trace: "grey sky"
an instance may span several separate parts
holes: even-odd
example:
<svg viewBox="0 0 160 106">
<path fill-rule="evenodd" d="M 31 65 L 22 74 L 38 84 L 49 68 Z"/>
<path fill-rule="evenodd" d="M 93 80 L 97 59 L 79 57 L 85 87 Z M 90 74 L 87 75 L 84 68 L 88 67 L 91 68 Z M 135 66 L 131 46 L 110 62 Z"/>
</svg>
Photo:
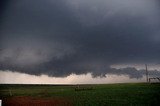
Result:
<svg viewBox="0 0 160 106">
<path fill-rule="evenodd" d="M 80 74 L 92 73 L 93 76 L 104 76 L 109 73 L 118 75 L 125 74 L 129 75 L 132 78 L 138 78 L 142 77 L 144 73 L 143 70 L 140 72 L 133 68 L 119 69 L 111 68 L 111 65 L 118 64 L 132 64 L 136 63 L 143 64 L 160 64 L 160 19 L 160 0 L 86 0 L 15 0 L 17 1 L 9 0 L 1 0 L 0 23 L 0 63 L 1 65 L 0 70 L 8 70 L 26 73 L 29 74 L 38 75 L 45 74 L 50 76 L 61 77 L 67 76 L 73 73 Z M 159 75 L 157 70 L 154 75 Z"/>
</svg>

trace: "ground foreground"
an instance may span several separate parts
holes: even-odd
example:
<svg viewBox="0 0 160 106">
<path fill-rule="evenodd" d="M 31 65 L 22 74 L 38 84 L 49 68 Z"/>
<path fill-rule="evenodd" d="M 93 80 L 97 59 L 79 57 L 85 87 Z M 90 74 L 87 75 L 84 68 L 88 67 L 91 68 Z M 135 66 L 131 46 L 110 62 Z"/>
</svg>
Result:
<svg viewBox="0 0 160 106">
<path fill-rule="evenodd" d="M 2 105 L 5 106 L 110 106 L 135 105 L 145 106 L 148 105 L 148 106 L 155 105 L 159 105 L 160 103 L 160 84 L 135 83 L 130 83 L 126 84 L 115 84 L 85 85 L 5 85 L 1 84 L 0 87 L 0 98 L 2 101 Z"/>
</svg>

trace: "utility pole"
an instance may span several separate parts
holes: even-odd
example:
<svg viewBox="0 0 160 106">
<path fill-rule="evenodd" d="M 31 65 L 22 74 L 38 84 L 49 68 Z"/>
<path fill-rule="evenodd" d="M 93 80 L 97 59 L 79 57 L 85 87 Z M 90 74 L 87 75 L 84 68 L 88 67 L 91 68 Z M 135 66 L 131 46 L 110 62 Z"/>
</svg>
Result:
<svg viewBox="0 0 160 106">
<path fill-rule="evenodd" d="M 145 64 L 146 70 L 146 78 L 147 84 L 149 82 L 148 79 L 148 69 L 147 64 Z"/>
</svg>

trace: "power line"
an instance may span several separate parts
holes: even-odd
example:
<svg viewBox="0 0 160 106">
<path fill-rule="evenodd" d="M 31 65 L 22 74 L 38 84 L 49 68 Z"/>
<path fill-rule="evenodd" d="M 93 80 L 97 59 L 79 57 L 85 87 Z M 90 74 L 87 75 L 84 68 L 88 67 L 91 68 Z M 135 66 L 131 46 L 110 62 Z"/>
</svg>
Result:
<svg viewBox="0 0 160 106">
<path fill-rule="evenodd" d="M 148 77 L 148 68 L 147 64 L 145 64 L 146 70 L 146 81 L 149 82 Z"/>
</svg>

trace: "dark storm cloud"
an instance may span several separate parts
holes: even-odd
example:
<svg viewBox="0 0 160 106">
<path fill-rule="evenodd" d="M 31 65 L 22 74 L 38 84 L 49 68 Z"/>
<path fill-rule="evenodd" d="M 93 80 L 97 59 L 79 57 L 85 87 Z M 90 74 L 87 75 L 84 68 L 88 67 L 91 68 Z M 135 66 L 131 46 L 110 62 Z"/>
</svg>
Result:
<svg viewBox="0 0 160 106">
<path fill-rule="evenodd" d="M 104 76 L 107 74 L 128 75 L 132 78 L 140 78 L 144 75 L 144 71 L 139 71 L 133 68 L 119 69 L 110 68 L 110 65 L 114 64 L 129 63 L 159 63 L 160 57 L 160 16 L 160 5 L 158 0 L 134 0 L 136 1 L 128 0 L 123 0 L 119 1 L 115 0 L 98 0 L 100 1 L 92 0 L 47 0 L 49 1 L 41 0 L 36 0 L 32 1 L 24 0 L 20 0 L 14 1 L 10 0 L 10 1 L 1 3 L 4 5 L 1 13 L 2 17 L 0 21 L 0 56 L 1 70 L 6 70 L 17 71 L 35 75 L 46 74 L 50 76 L 56 76 L 58 77 L 71 75 L 71 73 L 82 74 L 90 72 L 94 77 L 99 76 Z M 157 70 L 155 73 L 159 73 Z"/>
<path fill-rule="evenodd" d="M 142 70 L 137 70 L 136 68 L 130 67 L 126 67 L 128 68 L 124 68 L 118 69 L 113 68 L 107 73 L 111 74 L 122 75 L 128 75 L 130 79 L 131 78 L 138 78 L 136 79 L 142 78 L 145 74 L 146 76 L 146 70 L 140 69 Z M 149 75 L 148 73 L 149 77 L 155 77 L 160 76 L 160 72 L 156 70 L 152 70 L 148 71 Z"/>
</svg>

